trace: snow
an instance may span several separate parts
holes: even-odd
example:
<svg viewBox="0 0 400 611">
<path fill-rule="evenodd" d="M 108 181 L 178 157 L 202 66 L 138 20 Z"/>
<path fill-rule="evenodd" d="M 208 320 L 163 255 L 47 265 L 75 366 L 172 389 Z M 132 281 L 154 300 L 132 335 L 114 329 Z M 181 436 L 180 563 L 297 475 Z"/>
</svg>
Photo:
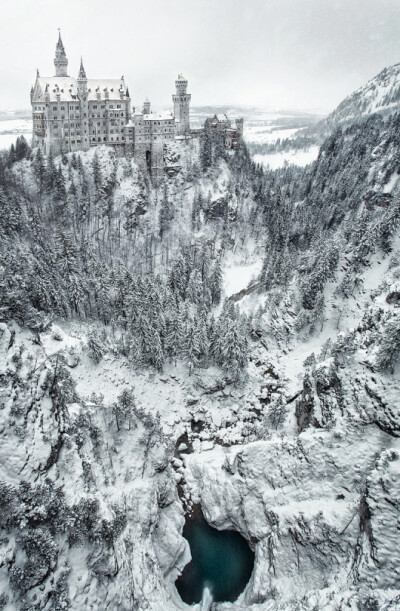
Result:
<svg viewBox="0 0 400 611">
<path fill-rule="evenodd" d="M 255 281 L 262 268 L 262 260 L 259 259 L 251 263 L 233 265 L 229 267 L 225 267 L 223 273 L 223 289 L 226 296 L 229 297 L 245 289 Z"/>
<path fill-rule="evenodd" d="M 0 150 L 10 148 L 10 146 L 16 142 L 18 136 L 23 135 L 29 144 L 31 142 L 32 134 L 32 121 L 25 119 L 9 119 L 0 121 Z"/>
<path fill-rule="evenodd" d="M 275 125 L 268 127 L 264 127 L 260 125 L 248 125 L 245 121 L 244 126 L 244 137 L 247 143 L 267 143 L 272 144 L 279 140 L 290 139 L 299 131 L 299 127 L 293 128 L 285 128 Z"/>
<path fill-rule="evenodd" d="M 399 177 L 399 176 L 396 171 L 391 177 L 389 181 L 384 185 L 383 192 L 386 193 L 391 193 L 397 184 Z"/>
<path fill-rule="evenodd" d="M 366 592 L 373 592 L 382 607 L 399 593 L 398 499 L 400 495 L 400 439 L 384 431 L 386 422 L 399 420 L 399 376 L 372 372 L 366 363 L 373 350 L 359 327 L 365 313 L 390 312 L 385 295 L 399 286 L 396 271 L 389 268 L 389 258 L 377 252 L 363 272 L 362 285 L 354 297 L 344 298 L 336 292 L 347 265 L 343 260 L 336 277 L 325 285 L 325 315 L 316 331 L 308 336 L 296 333 L 292 326 L 298 292 L 295 286 L 288 287 L 276 311 L 263 315 L 266 342 L 250 341 L 249 378 L 240 386 L 225 385 L 220 370 L 210 367 L 190 374 L 185 363 L 167 364 L 163 372 L 134 369 L 129 361 L 110 349 L 96 365 L 86 349 L 90 324 L 57 322 L 38 336 L 0 323 L 0 373 L 5 383 L 4 408 L 0 410 L 0 478 L 17 483 L 22 478 L 40 483 L 46 476 L 56 485 L 64 485 L 71 504 L 88 497 L 98 498 L 103 519 L 111 517 L 115 505 L 125 508 L 128 525 L 111 549 L 93 544 L 71 549 L 61 542 L 59 565 L 68 562 L 72 570 L 69 579 L 72 609 L 131 608 L 133 592 L 137 609 L 187 610 L 172 585 L 191 554 L 181 534 L 184 519 L 182 498 L 190 503 L 201 502 L 206 519 L 217 528 L 237 528 L 255 550 L 256 559 L 252 578 L 237 603 L 219 605 L 220 610 L 298 611 L 364 608 L 354 578 L 356 571 Z M 316 424 L 298 434 L 296 402 L 290 399 L 303 388 L 305 358 L 313 352 L 318 355 L 324 343 L 352 331 L 359 348 L 338 367 L 332 356 L 320 359 L 314 371 L 326 385 L 318 392 L 314 377 L 310 392 Z M 78 447 L 69 428 L 56 465 L 44 470 L 61 429 L 48 390 L 48 374 L 54 380 L 51 358 L 65 356 L 65 367 L 76 385 L 76 396 L 67 404 L 66 425 L 83 415 L 89 424 L 81 429 L 83 443 Z M 223 257 L 223 290 L 227 297 L 244 290 L 256 280 L 262 268 L 261 248 L 249 239 Z M 122 389 L 133 388 L 138 409 L 145 415 L 117 431 L 112 406 Z M 214 201 L 225 194 L 230 172 L 222 163 L 217 179 L 202 178 L 201 189 L 210 190 Z M 124 168 L 119 166 L 119 197 L 129 199 L 138 191 L 136 182 L 123 178 Z M 105 555 L 104 562 L 119 569 L 104 580 L 94 578 L 93 561 Z M 249 294 L 238 302 L 241 309 L 250 312 L 274 295 Z M 23 437 L 12 408 L 25 404 L 31 407 Z M 107 171 L 114 162 L 113 152 L 103 146 L 96 150 L 102 170 Z M 13 538 L 0 544 L 0 560 L 13 553 Z M 160 428 L 152 438 L 145 423 L 159 417 Z M 194 190 L 191 186 L 181 204 L 186 211 Z M 81 155 L 86 168 L 92 161 L 95 151 Z M 273 423 L 274 410 L 283 409 L 280 424 Z M 9 349 L 12 328 L 16 332 L 15 345 Z M 21 345 L 23 357 L 20 369 L 16 366 Z M 96 443 L 89 435 L 97 430 L 101 433 Z M 334 367 L 336 386 L 328 375 Z M 319 429 L 327 412 L 331 419 Z M 393 244 L 394 251 L 399 249 L 398 237 Z M 182 153 L 183 166 L 190 156 Z M 389 189 L 396 188 L 392 177 Z"/>
<path fill-rule="evenodd" d="M 298 149 L 294 149 L 289 151 L 266 154 L 257 154 L 253 155 L 254 162 L 261 164 L 273 170 L 283 167 L 289 164 L 297 165 L 303 167 L 311 163 L 317 159 L 319 151 L 319 146 L 311 146 L 308 150 Z"/>
</svg>

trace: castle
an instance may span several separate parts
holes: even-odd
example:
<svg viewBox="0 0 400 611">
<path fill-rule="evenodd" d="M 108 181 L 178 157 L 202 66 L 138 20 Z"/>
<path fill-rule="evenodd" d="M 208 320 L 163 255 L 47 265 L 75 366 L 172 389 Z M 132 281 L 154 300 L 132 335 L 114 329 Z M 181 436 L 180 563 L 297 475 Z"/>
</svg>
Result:
<svg viewBox="0 0 400 611">
<path fill-rule="evenodd" d="M 31 90 L 31 99 L 33 122 L 33 132 L 32 145 L 39 148 L 47 155 L 51 152 L 55 155 L 89 149 L 103 144 L 113 147 L 120 155 L 133 156 L 142 170 L 149 171 L 154 178 L 161 178 L 164 171 L 164 154 L 165 144 L 176 139 L 183 139 L 200 136 L 202 130 L 192 130 L 190 126 L 190 107 L 191 96 L 187 91 L 188 82 L 181 73 L 175 82 L 176 92 L 172 97 L 175 113 L 151 113 L 150 101 L 146 100 L 140 112 L 131 107 L 131 98 L 123 76 L 119 79 L 88 79 L 82 61 L 77 78 L 68 76 L 68 61 L 60 32 L 54 60 L 55 76 L 42 78 L 37 70 L 35 83 Z M 211 125 L 225 134 L 225 146 L 232 149 L 243 138 L 243 120 L 237 120 L 235 129 L 227 118 L 221 122 L 216 114 L 211 121 Z"/>
</svg>

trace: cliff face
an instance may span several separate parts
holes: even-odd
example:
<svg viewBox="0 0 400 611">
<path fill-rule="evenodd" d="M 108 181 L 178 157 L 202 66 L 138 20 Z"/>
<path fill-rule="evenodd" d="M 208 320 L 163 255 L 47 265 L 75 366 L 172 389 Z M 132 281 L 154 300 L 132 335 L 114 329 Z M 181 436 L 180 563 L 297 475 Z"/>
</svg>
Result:
<svg viewBox="0 0 400 611">
<path fill-rule="evenodd" d="M 22 604 L 28 607 L 39 599 L 41 608 L 104 609 L 109 607 L 124 609 L 156 607 L 162 600 L 168 607 L 170 595 L 165 577 L 185 554 L 185 543 L 180 534 L 183 522 L 183 513 L 177 498 L 175 482 L 162 432 L 158 423 L 140 407 L 117 424 L 112 409 L 99 395 L 84 399 L 75 389 L 74 374 L 82 378 L 82 383 L 102 375 L 81 352 L 81 337 L 58 332 L 56 342 L 46 333 L 40 336 L 1 324 L 2 403 L 1 418 L 1 492 L 3 536 L 1 542 L 1 591 L 7 609 L 20 609 Z M 110 364 L 105 375 L 117 377 L 118 366 Z M 109 393 L 118 387 L 107 377 Z M 93 385 L 100 390 L 105 386 L 100 380 Z M 124 381 L 127 386 L 133 377 L 129 375 Z"/>
</svg>

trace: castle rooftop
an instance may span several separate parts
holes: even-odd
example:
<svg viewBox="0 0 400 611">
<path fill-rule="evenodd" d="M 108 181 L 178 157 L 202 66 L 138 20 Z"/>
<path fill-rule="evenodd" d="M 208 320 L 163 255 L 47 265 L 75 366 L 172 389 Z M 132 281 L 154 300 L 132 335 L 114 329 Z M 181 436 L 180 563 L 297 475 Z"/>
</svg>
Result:
<svg viewBox="0 0 400 611">
<path fill-rule="evenodd" d="M 78 90 L 77 79 L 70 77 L 62 77 L 58 76 L 50 77 L 44 77 L 38 76 L 37 83 L 41 90 L 41 95 L 38 96 L 43 98 L 48 85 L 47 91 L 50 97 L 50 102 L 57 101 L 57 94 L 60 95 L 60 101 L 73 101 L 78 99 Z M 124 91 L 124 97 L 126 96 L 127 88 L 123 79 L 88 79 L 87 83 L 88 101 L 94 101 L 98 100 L 98 92 L 100 95 L 100 100 L 120 100 L 120 91 Z M 108 98 L 106 98 L 106 92 L 108 92 Z"/>
</svg>

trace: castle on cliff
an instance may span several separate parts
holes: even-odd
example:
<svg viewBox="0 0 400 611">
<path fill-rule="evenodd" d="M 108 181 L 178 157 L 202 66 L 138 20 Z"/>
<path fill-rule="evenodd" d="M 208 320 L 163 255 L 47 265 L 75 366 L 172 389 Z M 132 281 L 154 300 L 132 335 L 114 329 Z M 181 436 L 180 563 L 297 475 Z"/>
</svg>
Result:
<svg viewBox="0 0 400 611">
<path fill-rule="evenodd" d="M 176 92 L 172 96 L 174 113 L 151 113 L 150 101 L 146 100 L 141 111 L 132 108 L 130 93 L 123 76 L 118 79 L 88 79 L 82 61 L 77 78 L 68 75 L 68 60 L 62 40 L 59 34 L 54 61 L 55 69 L 55 77 L 42 77 L 37 70 L 35 83 L 31 90 L 31 100 L 33 120 L 33 131 L 32 146 L 40 148 L 46 155 L 51 152 L 55 155 L 88 149 L 101 145 L 112 146 L 120 155 L 133 156 L 142 170 L 149 170 L 152 175 L 160 177 L 164 169 L 164 148 L 167 143 L 175 140 L 199 136 L 202 130 L 192 130 L 190 126 L 190 108 L 191 94 L 187 93 L 188 82 L 181 73 L 175 82 Z M 225 146 L 232 148 L 243 138 L 243 119 L 238 119 L 234 128 L 226 115 L 221 121 L 217 114 L 211 121 L 212 126 L 225 133 Z"/>
</svg>

